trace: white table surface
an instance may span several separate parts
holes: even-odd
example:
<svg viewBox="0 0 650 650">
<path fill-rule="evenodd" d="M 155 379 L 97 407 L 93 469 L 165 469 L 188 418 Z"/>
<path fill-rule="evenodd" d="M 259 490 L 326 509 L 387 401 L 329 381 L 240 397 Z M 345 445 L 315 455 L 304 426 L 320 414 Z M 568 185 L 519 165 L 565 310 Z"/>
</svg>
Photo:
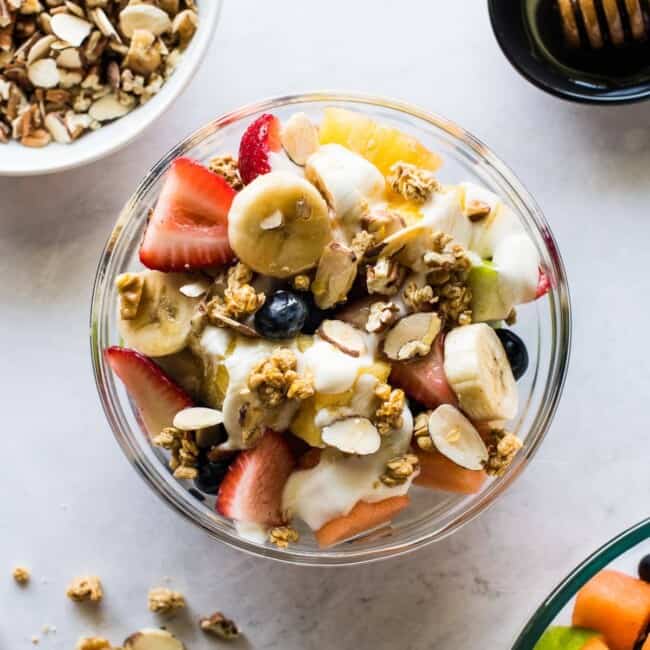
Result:
<svg viewBox="0 0 650 650">
<path fill-rule="evenodd" d="M 484 2 L 391 2 L 380 0 L 333 0 L 317 5 L 313 2 L 234 0 L 227 2 L 216 39 L 200 72 L 173 110 L 143 137 L 123 151 L 80 170 L 42 178 L 0 179 L 0 351 L 3 427 L 0 477 L 0 649 L 19 650 L 46 624 L 57 626 L 56 634 L 42 638 L 40 648 L 71 650 L 79 634 L 100 633 L 119 643 L 129 632 L 157 622 L 146 608 L 146 590 L 167 578 L 189 598 L 190 613 L 169 625 L 184 635 L 190 649 L 218 647 L 192 627 L 197 616 L 219 608 L 236 618 L 247 637 L 234 647 L 297 649 L 416 648 L 507 648 L 535 605 L 573 565 L 614 534 L 648 515 L 650 486 L 648 466 L 648 290 L 650 111 L 647 104 L 617 108 L 582 107 L 547 96 L 520 78 L 501 55 L 490 29 Z M 540 202 L 560 243 L 571 283 L 575 323 L 573 358 L 564 397 L 549 436 L 529 470 L 495 507 L 447 541 L 387 563 L 340 569 L 294 568 L 246 556 L 216 544 L 164 506 L 142 483 L 113 440 L 99 404 L 91 374 L 88 340 L 88 302 L 97 259 L 118 211 L 142 173 L 177 140 L 216 115 L 263 97 L 319 88 L 355 90 L 400 98 L 453 118 L 489 144 L 512 167 Z M 100 608 L 79 607 L 63 596 L 67 582 L 85 572 L 102 577 L 106 599 Z M 16 588 L 9 574 L 21 562 L 33 569 L 33 581 L 27 589 Z"/>
</svg>

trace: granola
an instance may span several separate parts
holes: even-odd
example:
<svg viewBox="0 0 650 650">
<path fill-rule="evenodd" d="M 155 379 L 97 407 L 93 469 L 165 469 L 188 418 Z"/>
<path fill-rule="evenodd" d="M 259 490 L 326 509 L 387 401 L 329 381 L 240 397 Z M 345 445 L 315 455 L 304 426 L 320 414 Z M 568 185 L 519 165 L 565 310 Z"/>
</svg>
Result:
<svg viewBox="0 0 650 650">
<path fill-rule="evenodd" d="M 103 591 L 100 579 L 96 576 L 85 576 L 75 578 L 66 591 L 66 595 L 71 599 L 77 602 L 87 601 L 98 602 L 102 600 L 103 596 Z"/>
<path fill-rule="evenodd" d="M 418 414 L 414 421 L 413 436 L 416 446 L 423 451 L 428 452 L 434 451 L 435 447 L 429 431 L 429 420 L 431 413 L 429 410 Z"/>
<path fill-rule="evenodd" d="M 279 526 L 271 529 L 268 536 L 270 542 L 274 544 L 279 548 L 283 549 L 288 548 L 289 544 L 297 542 L 299 539 L 299 534 L 295 529 L 289 526 Z"/>
<path fill-rule="evenodd" d="M 79 639 L 76 645 L 76 650 L 113 650 L 113 646 L 111 644 L 107 639 L 99 637 L 85 637 Z"/>
<path fill-rule="evenodd" d="M 12 575 L 17 584 L 26 585 L 29 581 L 31 577 L 30 571 L 26 567 L 18 566 L 13 569 Z"/>
<path fill-rule="evenodd" d="M 241 190 L 244 186 L 239 173 L 238 160 L 229 154 L 217 156 L 210 160 L 208 166 L 211 171 L 223 177 L 230 186 L 237 191 Z"/>
<path fill-rule="evenodd" d="M 226 286 L 223 297 L 217 296 L 208 302 L 206 306 L 208 320 L 214 325 L 223 325 L 223 315 L 236 320 L 242 320 L 256 312 L 265 303 L 265 294 L 257 292 L 251 284 L 253 273 L 247 266 L 242 263 L 238 263 L 228 270 Z"/>
<path fill-rule="evenodd" d="M 259 362 L 252 370 L 248 379 L 248 386 L 250 390 L 256 393 L 263 405 L 270 408 L 277 407 L 287 399 L 306 399 L 314 394 L 313 382 L 310 376 L 299 377 L 297 370 L 297 359 L 295 354 L 287 348 L 278 348 L 273 354 Z"/>
<path fill-rule="evenodd" d="M 508 468 L 523 445 L 522 441 L 513 433 L 503 430 L 492 430 L 490 434 L 490 439 L 488 443 L 488 459 L 484 465 L 485 470 L 489 475 L 496 476 L 501 476 Z"/>
<path fill-rule="evenodd" d="M 384 331 L 397 321 L 399 317 L 400 309 L 397 304 L 390 302 L 383 302 L 379 301 L 371 304 L 367 322 L 365 328 L 368 333 L 380 333 Z"/>
<path fill-rule="evenodd" d="M 166 427 L 157 435 L 153 437 L 152 442 L 154 445 L 165 449 L 171 453 L 169 462 L 169 466 L 173 473 L 174 477 L 183 480 L 190 480 L 196 478 L 198 472 L 197 467 L 200 450 L 196 442 L 196 436 L 195 432 L 189 431 L 183 431 L 174 427 Z"/>
<path fill-rule="evenodd" d="M 397 162 L 390 167 L 390 172 L 387 180 L 392 190 L 400 195 L 407 200 L 417 203 L 423 203 L 429 200 L 435 191 L 439 191 L 441 186 L 434 176 L 429 170 L 419 168 L 414 165 L 402 162 Z"/>
<path fill-rule="evenodd" d="M 404 391 L 400 389 L 392 389 L 390 385 L 384 383 L 378 385 L 375 389 L 375 396 L 380 400 L 380 404 L 376 410 L 373 421 L 378 430 L 381 435 L 387 435 L 393 430 L 401 427 L 403 423 L 403 411 L 405 406 L 406 400 Z"/>
<path fill-rule="evenodd" d="M 117 277 L 115 284 L 119 295 L 119 303 L 120 317 L 125 320 L 131 320 L 136 318 L 139 306 L 141 301 L 144 284 L 144 275 L 136 273 L 123 273 Z"/>
<path fill-rule="evenodd" d="M 176 610 L 184 608 L 186 605 L 185 597 L 180 593 L 164 587 L 157 587 L 149 590 L 148 595 L 148 608 L 151 612 L 159 614 L 169 614 Z"/>
<path fill-rule="evenodd" d="M 392 487 L 405 483 L 419 468 L 419 458 L 414 454 L 405 454 L 405 455 L 393 458 L 387 462 L 384 473 L 380 476 L 380 480 L 385 486 Z"/>
<path fill-rule="evenodd" d="M 292 278 L 292 284 L 293 288 L 299 291 L 309 291 L 311 284 L 311 280 L 309 276 L 305 274 L 298 274 Z"/>
<path fill-rule="evenodd" d="M 240 633 L 234 621 L 226 617 L 220 612 L 216 612 L 208 617 L 201 618 L 199 621 L 200 628 L 205 632 L 216 636 L 225 640 L 229 640 L 237 638 Z"/>
<path fill-rule="evenodd" d="M 0 142 L 17 141 L 27 147 L 42 147 L 54 142 L 67 145 L 86 133 L 125 115 L 157 94 L 177 66 L 198 25 L 198 14 L 193 0 L 150 0 L 147 4 L 122 0 L 89 0 L 85 3 L 57 0 L 0 0 Z"/>
<path fill-rule="evenodd" d="M 398 292 L 405 277 L 405 269 L 398 261 L 391 257 L 380 257 L 375 264 L 368 267 L 366 277 L 367 288 L 369 294 L 379 294 L 387 296 L 392 296 Z"/>
</svg>

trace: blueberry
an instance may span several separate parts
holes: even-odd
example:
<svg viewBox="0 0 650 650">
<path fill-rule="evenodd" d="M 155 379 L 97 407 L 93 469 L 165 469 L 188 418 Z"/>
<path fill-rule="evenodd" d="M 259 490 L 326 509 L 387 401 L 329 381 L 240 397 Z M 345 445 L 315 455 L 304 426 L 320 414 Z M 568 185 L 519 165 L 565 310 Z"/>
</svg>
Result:
<svg viewBox="0 0 650 650">
<path fill-rule="evenodd" d="M 194 481 L 195 486 L 202 492 L 208 494 L 217 494 L 220 486 L 234 458 L 231 456 L 215 461 L 209 460 L 206 455 L 202 453 L 199 458 L 198 474 Z"/>
<path fill-rule="evenodd" d="M 281 339 L 293 337 L 301 331 L 307 317 L 308 310 L 304 300 L 293 292 L 282 290 L 278 290 L 268 297 L 264 305 L 255 315 L 255 327 L 262 336 L 269 339 Z"/>
<path fill-rule="evenodd" d="M 646 555 L 646 556 L 642 558 L 639 564 L 638 572 L 640 579 L 646 582 L 650 583 L 650 555 Z"/>
<path fill-rule="evenodd" d="M 512 369 L 513 374 L 516 380 L 520 379 L 525 373 L 529 364 L 529 359 L 527 350 L 524 342 L 520 337 L 510 330 L 506 329 L 496 329 L 497 334 L 502 343 Z"/>
</svg>

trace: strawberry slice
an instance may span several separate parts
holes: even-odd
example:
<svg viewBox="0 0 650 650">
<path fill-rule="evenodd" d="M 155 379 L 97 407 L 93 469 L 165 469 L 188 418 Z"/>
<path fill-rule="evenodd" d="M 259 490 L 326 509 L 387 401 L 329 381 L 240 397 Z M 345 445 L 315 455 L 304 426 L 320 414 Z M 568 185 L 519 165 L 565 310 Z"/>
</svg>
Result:
<svg viewBox="0 0 650 650">
<path fill-rule="evenodd" d="M 104 350 L 104 358 L 124 384 L 137 410 L 142 425 L 149 437 L 157 435 L 166 427 L 171 426 L 175 415 L 183 409 L 194 405 L 189 395 L 172 381 L 157 365 L 148 358 L 132 349 L 115 346 Z"/>
<path fill-rule="evenodd" d="M 240 521 L 257 523 L 271 526 L 283 524 L 282 501 L 282 493 L 286 482 L 294 467 L 295 462 L 288 444 L 283 435 L 269 430 L 264 435 L 256 447 L 241 453 L 230 467 L 222 483 L 217 498 L 216 507 L 218 514 Z"/>
<path fill-rule="evenodd" d="M 188 158 L 179 158 L 173 162 L 166 176 L 158 201 L 148 223 L 140 250 L 140 261 L 149 268 L 164 271 L 175 271 L 197 269 L 225 264 L 235 257 L 228 242 L 228 213 L 233 199 L 236 193 L 221 176 L 213 173 L 198 163 Z"/>
<path fill-rule="evenodd" d="M 551 287 L 550 279 L 544 270 L 540 266 L 539 271 L 539 276 L 535 299 L 541 298 L 548 293 Z"/>
<path fill-rule="evenodd" d="M 444 335 L 440 334 L 434 342 L 431 352 L 420 360 L 393 363 L 390 378 L 391 383 L 401 387 L 408 395 L 428 408 L 435 408 L 443 403 L 458 406 L 456 395 L 448 383 L 444 369 Z"/>
<path fill-rule="evenodd" d="M 248 126 L 243 135 L 240 143 L 238 164 L 241 178 L 244 184 L 248 184 L 258 176 L 270 172 L 269 152 L 278 152 L 281 148 L 281 140 L 280 136 L 281 124 L 278 118 L 270 114 L 263 114 Z"/>
</svg>

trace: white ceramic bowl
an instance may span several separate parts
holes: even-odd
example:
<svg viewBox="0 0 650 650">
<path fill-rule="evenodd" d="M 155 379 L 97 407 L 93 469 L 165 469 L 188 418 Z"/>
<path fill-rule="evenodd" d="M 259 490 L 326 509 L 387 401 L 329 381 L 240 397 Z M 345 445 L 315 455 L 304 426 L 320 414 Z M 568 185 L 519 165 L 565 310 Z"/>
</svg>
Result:
<svg viewBox="0 0 650 650">
<path fill-rule="evenodd" d="M 30 148 L 13 141 L 7 144 L 0 144 L 0 176 L 25 176 L 57 172 L 86 164 L 105 156 L 123 147 L 139 135 L 166 111 L 185 88 L 195 73 L 209 45 L 217 26 L 223 0 L 198 0 L 199 16 L 199 27 L 191 43 L 174 73 L 167 81 L 159 93 L 144 105 L 137 108 L 124 117 L 104 126 L 99 130 L 86 134 L 71 144 L 62 144 L 54 143 L 42 148 Z"/>
</svg>

